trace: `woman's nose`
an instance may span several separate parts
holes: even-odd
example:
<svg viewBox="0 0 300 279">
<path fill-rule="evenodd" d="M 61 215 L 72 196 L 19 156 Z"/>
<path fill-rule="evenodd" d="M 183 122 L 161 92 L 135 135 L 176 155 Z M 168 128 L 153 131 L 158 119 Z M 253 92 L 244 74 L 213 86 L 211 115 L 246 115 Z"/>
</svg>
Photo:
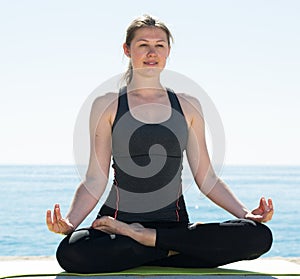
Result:
<svg viewBox="0 0 300 279">
<path fill-rule="evenodd" d="M 148 54 L 147 55 L 151 57 L 154 56 L 158 55 L 157 54 L 156 51 L 154 47 L 150 47 L 148 51 Z"/>
</svg>

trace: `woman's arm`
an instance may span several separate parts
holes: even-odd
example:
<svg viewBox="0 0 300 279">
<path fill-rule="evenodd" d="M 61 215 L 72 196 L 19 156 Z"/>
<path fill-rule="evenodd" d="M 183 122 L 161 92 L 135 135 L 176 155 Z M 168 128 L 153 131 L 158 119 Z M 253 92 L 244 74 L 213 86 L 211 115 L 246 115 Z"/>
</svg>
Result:
<svg viewBox="0 0 300 279">
<path fill-rule="evenodd" d="M 90 159 L 86 175 L 82 182 L 79 185 L 76 191 L 68 213 L 65 218 L 61 217 L 59 206 L 56 204 L 53 214 L 53 220 L 51 217 L 51 211 L 47 210 L 47 223 L 49 230 L 59 233 L 67 234 L 76 229 L 97 204 L 102 195 L 105 190 L 108 180 L 111 157 L 111 130 L 114 113 L 114 104 L 115 94 L 108 94 L 95 100 L 92 107 L 90 117 Z"/>
<path fill-rule="evenodd" d="M 264 198 L 261 199 L 260 206 L 251 212 L 234 194 L 229 188 L 215 173 L 211 164 L 206 144 L 205 133 L 205 124 L 200 104 L 195 98 L 188 97 L 184 103 L 185 112 L 189 126 L 189 135 L 187 147 L 187 158 L 196 183 L 200 190 L 211 200 L 216 204 L 235 216 L 239 218 L 247 218 L 262 222 L 268 221 L 272 218 L 273 210 L 272 200 L 269 200 L 269 204 L 267 204 Z"/>
</svg>

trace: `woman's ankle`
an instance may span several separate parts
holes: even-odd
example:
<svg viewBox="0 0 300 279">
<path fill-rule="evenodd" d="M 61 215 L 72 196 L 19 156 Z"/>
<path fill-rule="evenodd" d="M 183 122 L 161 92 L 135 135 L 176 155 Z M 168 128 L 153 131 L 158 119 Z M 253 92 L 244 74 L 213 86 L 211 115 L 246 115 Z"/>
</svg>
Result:
<svg viewBox="0 0 300 279">
<path fill-rule="evenodd" d="M 156 230 L 154 229 L 146 228 L 137 226 L 133 226 L 132 229 L 133 229 L 131 237 L 138 242 L 146 246 L 155 247 L 156 237 Z"/>
</svg>

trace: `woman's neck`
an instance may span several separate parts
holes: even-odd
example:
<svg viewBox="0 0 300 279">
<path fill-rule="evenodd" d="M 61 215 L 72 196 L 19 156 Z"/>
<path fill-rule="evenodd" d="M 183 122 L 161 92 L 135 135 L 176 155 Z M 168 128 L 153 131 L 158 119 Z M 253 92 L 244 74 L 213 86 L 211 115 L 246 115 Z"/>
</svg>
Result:
<svg viewBox="0 0 300 279">
<path fill-rule="evenodd" d="M 157 94 L 157 92 L 161 91 L 165 91 L 165 89 L 160 82 L 160 81 L 159 77 L 143 78 L 137 78 L 133 76 L 133 77 L 131 81 L 127 86 L 127 92 L 129 93 L 148 94 Z"/>
</svg>

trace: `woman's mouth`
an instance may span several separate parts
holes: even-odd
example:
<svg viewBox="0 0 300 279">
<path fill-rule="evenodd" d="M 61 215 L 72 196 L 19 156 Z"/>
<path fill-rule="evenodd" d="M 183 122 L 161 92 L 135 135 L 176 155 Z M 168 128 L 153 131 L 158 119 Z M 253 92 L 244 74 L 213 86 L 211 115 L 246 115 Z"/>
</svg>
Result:
<svg viewBox="0 0 300 279">
<path fill-rule="evenodd" d="M 147 61 L 149 62 L 144 62 L 145 65 L 150 66 L 155 66 L 159 63 L 158 62 L 152 61 Z"/>
</svg>

